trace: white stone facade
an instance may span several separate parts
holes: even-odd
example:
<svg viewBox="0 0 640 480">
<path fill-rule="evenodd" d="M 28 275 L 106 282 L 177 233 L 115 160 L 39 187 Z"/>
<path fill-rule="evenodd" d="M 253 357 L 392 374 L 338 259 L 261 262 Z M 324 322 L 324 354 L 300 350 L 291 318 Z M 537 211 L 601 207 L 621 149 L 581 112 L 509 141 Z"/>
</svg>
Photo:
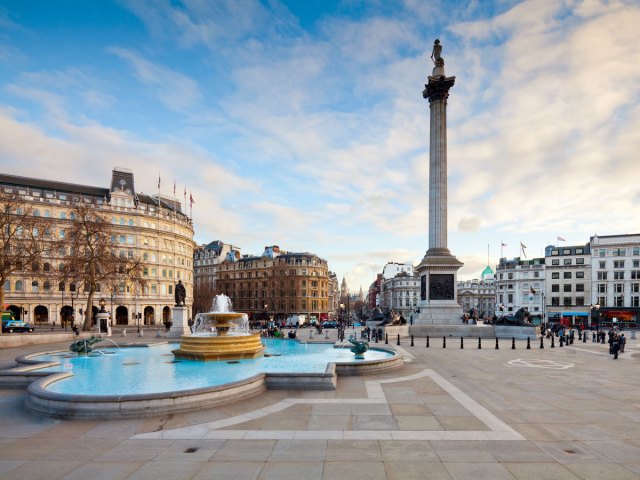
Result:
<svg viewBox="0 0 640 480">
<path fill-rule="evenodd" d="M 513 314 L 522 307 L 526 307 L 532 317 L 541 319 L 543 310 L 542 300 L 545 289 L 545 258 L 536 258 L 529 260 L 523 260 L 517 257 L 512 259 L 501 258 L 495 274 L 496 280 L 496 315 L 501 316 L 500 306 L 504 305 L 504 314 Z"/>
</svg>

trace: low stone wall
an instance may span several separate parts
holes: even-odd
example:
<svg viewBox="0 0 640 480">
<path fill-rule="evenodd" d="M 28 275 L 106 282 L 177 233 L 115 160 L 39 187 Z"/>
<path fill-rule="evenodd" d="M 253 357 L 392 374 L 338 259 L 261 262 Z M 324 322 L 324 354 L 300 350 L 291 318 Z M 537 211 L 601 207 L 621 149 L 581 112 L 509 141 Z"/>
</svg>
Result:
<svg viewBox="0 0 640 480">
<path fill-rule="evenodd" d="M 362 361 L 357 362 L 336 364 L 336 371 L 339 376 L 344 376 L 367 375 L 374 374 L 401 367 L 404 363 L 402 357 L 396 353 L 394 356 L 386 359 Z"/>
<path fill-rule="evenodd" d="M 418 337 L 424 337 L 428 336 L 432 338 L 443 337 L 466 337 L 495 338 L 496 334 L 494 327 L 486 325 L 464 325 L 414 325 L 409 328 L 409 334 Z"/>
<path fill-rule="evenodd" d="M 268 389 L 285 389 L 308 390 L 336 390 L 337 384 L 336 367 L 334 363 L 329 363 L 325 372 L 319 373 L 266 373 L 265 382 Z"/>
<path fill-rule="evenodd" d="M 404 325 L 402 326 L 385 326 L 383 329 L 385 334 L 389 335 L 389 341 L 396 338 L 398 334 L 402 337 L 409 336 L 409 325 Z"/>
<path fill-rule="evenodd" d="M 62 333 L 20 333 L 4 334 L 0 335 L 0 349 L 9 348 L 20 347 L 32 345 L 69 341 L 71 343 L 79 338 L 72 332 L 66 333 L 60 332 Z M 88 332 L 80 332 L 80 338 L 88 338 L 94 333 Z"/>
<path fill-rule="evenodd" d="M 540 331 L 540 327 L 536 326 L 499 326 L 495 326 L 496 338 L 504 338 L 527 339 L 528 337 L 532 340 L 540 337 L 541 333 Z"/>
</svg>

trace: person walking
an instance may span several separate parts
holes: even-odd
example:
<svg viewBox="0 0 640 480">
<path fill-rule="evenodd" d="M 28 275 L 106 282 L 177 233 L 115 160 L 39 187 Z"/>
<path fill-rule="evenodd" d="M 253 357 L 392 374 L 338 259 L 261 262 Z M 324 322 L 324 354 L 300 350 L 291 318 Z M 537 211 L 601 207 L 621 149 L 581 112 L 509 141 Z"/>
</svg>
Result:
<svg viewBox="0 0 640 480">
<path fill-rule="evenodd" d="M 611 349 L 610 353 L 612 353 L 614 359 L 618 359 L 618 355 L 620 350 L 620 343 L 619 339 L 617 335 L 613 335 L 611 339 L 612 343 L 611 345 Z"/>
<path fill-rule="evenodd" d="M 624 353 L 626 342 L 626 338 L 624 334 L 621 334 L 620 337 L 619 341 L 620 345 L 620 353 Z"/>
</svg>

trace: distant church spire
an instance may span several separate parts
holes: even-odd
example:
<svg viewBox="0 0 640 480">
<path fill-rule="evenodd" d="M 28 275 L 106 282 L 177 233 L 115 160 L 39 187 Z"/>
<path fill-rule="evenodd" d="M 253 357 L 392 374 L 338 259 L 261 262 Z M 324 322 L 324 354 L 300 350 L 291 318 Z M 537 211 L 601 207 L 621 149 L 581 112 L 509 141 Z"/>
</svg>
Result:
<svg viewBox="0 0 640 480">
<path fill-rule="evenodd" d="M 349 293 L 349 289 L 346 282 L 346 278 L 343 276 L 342 282 L 341 285 L 341 297 L 345 297 L 348 296 Z"/>
</svg>

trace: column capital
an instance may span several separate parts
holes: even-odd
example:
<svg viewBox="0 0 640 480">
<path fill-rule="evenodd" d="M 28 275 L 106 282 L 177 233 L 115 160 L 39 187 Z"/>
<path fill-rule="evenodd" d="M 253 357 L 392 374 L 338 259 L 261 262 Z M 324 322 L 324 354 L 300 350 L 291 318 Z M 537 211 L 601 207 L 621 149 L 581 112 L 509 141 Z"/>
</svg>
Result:
<svg viewBox="0 0 640 480">
<path fill-rule="evenodd" d="M 428 76 L 428 84 L 425 84 L 425 88 L 422 93 L 424 98 L 432 102 L 440 100 L 446 100 L 449 95 L 449 89 L 455 84 L 455 76 L 451 77 L 437 76 L 439 77 Z"/>
</svg>

